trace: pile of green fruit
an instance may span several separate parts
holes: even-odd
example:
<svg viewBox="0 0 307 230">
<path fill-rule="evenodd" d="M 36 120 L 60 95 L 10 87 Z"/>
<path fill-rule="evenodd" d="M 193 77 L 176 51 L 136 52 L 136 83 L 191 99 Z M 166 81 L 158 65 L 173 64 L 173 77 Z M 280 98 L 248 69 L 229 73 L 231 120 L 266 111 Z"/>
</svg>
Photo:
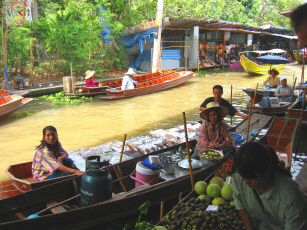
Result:
<svg viewBox="0 0 307 230">
<path fill-rule="evenodd" d="M 54 94 L 50 95 L 46 95 L 39 97 L 34 98 L 34 100 L 49 100 L 53 102 L 51 103 L 58 104 L 63 104 L 67 105 L 78 104 L 90 101 L 94 100 L 93 99 L 92 97 L 87 97 L 81 96 L 83 97 L 77 97 L 65 96 L 64 92 L 62 90 L 61 92 Z"/>
<path fill-rule="evenodd" d="M 219 177 L 214 177 L 210 180 L 209 185 L 204 181 L 198 181 L 194 188 L 199 197 L 191 197 L 189 200 L 178 203 L 174 208 L 161 222 L 162 225 L 171 230 L 178 229 L 210 229 L 218 230 L 227 229 L 245 229 L 244 225 L 239 214 L 234 205 L 232 194 L 233 194 L 231 184 L 224 184 L 224 181 Z M 217 211 L 206 211 L 209 205 L 213 205 L 218 206 Z"/>
</svg>

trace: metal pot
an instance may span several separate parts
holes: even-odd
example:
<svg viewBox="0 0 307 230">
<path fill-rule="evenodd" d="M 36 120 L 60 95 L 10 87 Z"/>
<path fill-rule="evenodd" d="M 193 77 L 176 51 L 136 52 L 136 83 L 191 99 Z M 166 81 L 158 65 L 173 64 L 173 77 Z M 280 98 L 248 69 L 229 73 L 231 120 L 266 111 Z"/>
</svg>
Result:
<svg viewBox="0 0 307 230">
<path fill-rule="evenodd" d="M 175 177 L 179 177 L 185 175 L 189 173 L 189 164 L 188 159 L 184 159 L 177 162 L 175 168 L 175 174 L 174 172 Z M 191 159 L 191 164 L 192 170 L 197 170 L 202 168 L 202 162 L 198 160 L 194 159 Z"/>
<path fill-rule="evenodd" d="M 180 154 L 175 152 L 176 151 L 169 151 L 171 152 L 162 153 L 159 157 L 160 161 L 163 166 L 162 172 L 169 175 L 170 174 L 174 174 L 175 169 L 175 165 L 177 161 L 182 160 L 183 158 Z"/>
</svg>

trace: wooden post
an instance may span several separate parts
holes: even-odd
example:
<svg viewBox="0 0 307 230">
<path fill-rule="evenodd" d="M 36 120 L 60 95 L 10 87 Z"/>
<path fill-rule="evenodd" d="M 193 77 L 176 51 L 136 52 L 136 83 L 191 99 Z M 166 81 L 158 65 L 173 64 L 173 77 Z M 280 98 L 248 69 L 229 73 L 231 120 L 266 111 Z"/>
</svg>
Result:
<svg viewBox="0 0 307 230">
<path fill-rule="evenodd" d="M 251 101 L 249 110 L 248 119 L 247 131 L 246 138 L 246 142 L 248 142 L 249 135 L 250 123 L 251 114 L 252 106 L 255 102 L 255 100 L 257 92 L 258 84 L 257 85 L 255 91 L 253 100 Z"/>
<path fill-rule="evenodd" d="M 230 103 L 232 106 L 232 84 L 231 87 L 231 94 Z M 232 124 L 232 115 L 231 117 L 231 126 Z"/>
<path fill-rule="evenodd" d="M 122 162 L 122 158 L 125 144 L 127 133 L 126 135 L 125 133 L 124 138 L 121 150 L 119 162 L 120 164 Z"/>
<path fill-rule="evenodd" d="M 72 63 L 70 62 L 71 75 L 72 81 L 72 92 L 75 93 L 76 93 L 75 90 L 75 77 L 73 75 L 72 67 Z"/>
<path fill-rule="evenodd" d="M 157 72 L 160 70 L 159 65 L 161 56 L 160 55 L 161 36 L 162 28 L 163 7 L 163 0 L 158 0 L 157 7 L 156 22 L 155 31 L 156 35 L 154 41 L 153 57 L 152 62 L 152 73 Z"/>
<path fill-rule="evenodd" d="M 303 60 L 302 69 L 301 80 L 301 84 L 305 83 L 304 82 L 304 73 L 305 59 L 305 49 L 304 47 L 303 56 Z"/>
</svg>

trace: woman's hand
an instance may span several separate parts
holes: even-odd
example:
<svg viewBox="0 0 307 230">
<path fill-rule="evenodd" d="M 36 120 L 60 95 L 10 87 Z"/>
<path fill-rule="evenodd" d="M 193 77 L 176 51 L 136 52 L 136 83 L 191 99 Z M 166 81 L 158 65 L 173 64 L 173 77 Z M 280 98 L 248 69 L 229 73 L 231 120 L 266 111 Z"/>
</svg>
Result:
<svg viewBox="0 0 307 230">
<path fill-rule="evenodd" d="M 63 164 L 63 160 L 69 157 L 68 156 L 66 153 L 64 153 L 58 157 L 57 160 L 62 164 Z"/>
<path fill-rule="evenodd" d="M 78 175 L 83 175 L 85 172 L 78 170 L 74 170 L 73 174 Z"/>
</svg>

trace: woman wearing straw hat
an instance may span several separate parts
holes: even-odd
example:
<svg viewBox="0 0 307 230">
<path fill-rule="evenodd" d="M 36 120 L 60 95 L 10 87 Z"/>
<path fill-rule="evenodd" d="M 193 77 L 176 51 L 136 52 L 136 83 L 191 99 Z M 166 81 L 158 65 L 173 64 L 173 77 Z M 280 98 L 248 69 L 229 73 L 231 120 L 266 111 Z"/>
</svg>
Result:
<svg viewBox="0 0 307 230">
<path fill-rule="evenodd" d="M 279 72 L 274 68 L 270 70 L 269 69 L 268 74 L 270 75 L 263 83 L 265 87 L 267 83 L 269 83 L 267 87 L 269 88 L 267 89 L 273 88 L 277 88 L 280 84 L 280 80 L 278 76 L 276 75 L 279 75 Z"/>
<path fill-rule="evenodd" d="M 93 76 L 95 73 L 95 71 L 88 70 L 85 74 L 87 75 L 85 76 L 86 82 L 86 87 L 97 87 L 99 83 L 100 82 L 95 82 L 93 78 Z"/>
<path fill-rule="evenodd" d="M 228 114 L 228 110 L 225 106 L 221 106 L 216 102 L 211 102 L 207 104 L 207 108 L 201 112 L 200 117 L 205 120 L 201 127 L 200 133 L 197 139 L 197 143 L 195 152 L 193 154 L 192 158 L 199 159 L 199 154 L 207 149 L 218 149 L 223 151 L 225 156 L 229 156 L 231 154 L 235 152 L 236 147 L 232 140 L 228 130 L 229 128 L 227 124 L 222 119 Z"/>
<path fill-rule="evenodd" d="M 134 89 L 137 85 L 138 83 L 132 79 L 132 76 L 136 75 L 136 74 L 132 68 L 129 68 L 128 72 L 126 72 L 124 77 L 123 78 L 122 83 L 121 90 Z"/>
</svg>

